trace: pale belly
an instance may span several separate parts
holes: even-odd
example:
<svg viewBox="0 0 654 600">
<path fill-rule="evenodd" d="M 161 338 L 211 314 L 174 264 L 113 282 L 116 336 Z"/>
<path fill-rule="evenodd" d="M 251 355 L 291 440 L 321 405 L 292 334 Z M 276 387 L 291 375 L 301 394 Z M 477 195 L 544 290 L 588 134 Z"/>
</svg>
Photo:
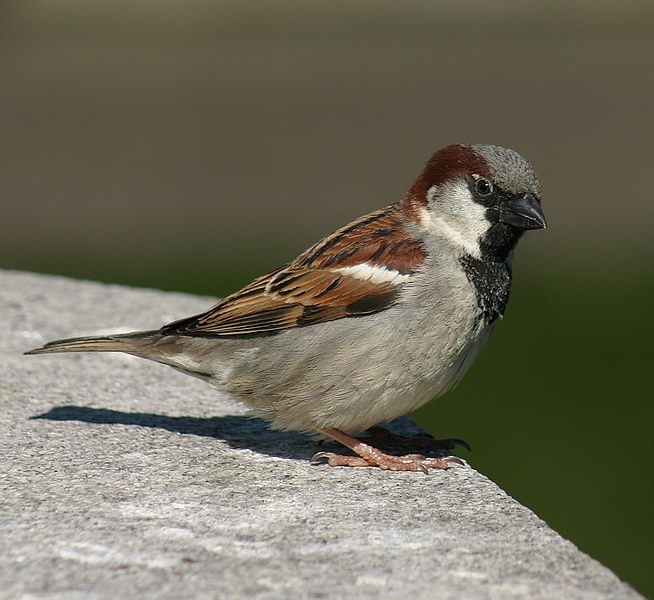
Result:
<svg viewBox="0 0 654 600">
<path fill-rule="evenodd" d="M 330 410 L 327 415 L 323 405 L 314 409 L 314 419 L 327 422 L 333 427 L 352 433 L 362 431 L 377 424 L 408 414 L 449 391 L 459 383 L 488 339 L 491 328 L 485 328 L 470 339 L 470 343 L 460 346 L 441 361 L 427 353 L 422 356 L 416 356 L 410 366 L 406 360 L 378 375 L 374 382 L 369 378 L 364 386 L 356 385 L 349 395 L 338 395 L 327 404 Z M 355 383 L 360 383 L 357 377 Z"/>
<path fill-rule="evenodd" d="M 229 376 L 213 382 L 255 409 L 255 413 L 270 421 L 277 428 L 300 430 L 335 428 L 354 433 L 408 413 L 446 392 L 459 382 L 488 338 L 491 328 L 483 326 L 471 316 L 469 322 L 443 325 L 443 319 L 418 324 L 408 332 L 406 322 L 395 322 L 387 314 L 374 319 L 368 318 L 369 328 L 356 331 L 346 319 L 330 324 L 327 335 L 316 328 L 315 338 L 306 335 L 307 331 L 290 333 L 285 340 L 280 336 L 266 338 L 259 349 L 254 344 L 247 350 L 248 364 L 235 365 L 229 370 Z"/>
</svg>

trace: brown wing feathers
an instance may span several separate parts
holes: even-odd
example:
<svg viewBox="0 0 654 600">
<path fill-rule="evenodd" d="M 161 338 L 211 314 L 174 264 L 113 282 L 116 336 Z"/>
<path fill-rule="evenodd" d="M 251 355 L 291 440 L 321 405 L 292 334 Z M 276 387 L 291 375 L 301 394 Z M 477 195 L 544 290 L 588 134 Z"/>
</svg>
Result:
<svg viewBox="0 0 654 600">
<path fill-rule="evenodd" d="M 366 216 L 343 228 L 306 251 L 288 266 L 257 279 L 241 290 L 227 297 L 205 313 L 169 324 L 162 329 L 161 333 L 206 336 L 238 336 L 271 333 L 290 328 L 310 325 L 344 317 L 377 312 L 392 305 L 402 285 L 391 281 L 374 282 L 337 270 L 362 264 L 384 267 L 404 275 L 412 273 L 423 263 L 424 253 L 419 243 L 411 238 L 401 229 L 393 206 Z"/>
<path fill-rule="evenodd" d="M 305 267 L 334 267 L 351 266 L 365 262 L 371 265 L 382 266 L 396 270 L 402 274 L 412 274 L 424 260 L 425 254 L 420 241 L 413 238 L 403 228 L 394 205 L 364 216 L 344 227 L 307 250 L 296 259 L 290 266 Z M 341 242 L 347 239 L 346 245 Z"/>
</svg>

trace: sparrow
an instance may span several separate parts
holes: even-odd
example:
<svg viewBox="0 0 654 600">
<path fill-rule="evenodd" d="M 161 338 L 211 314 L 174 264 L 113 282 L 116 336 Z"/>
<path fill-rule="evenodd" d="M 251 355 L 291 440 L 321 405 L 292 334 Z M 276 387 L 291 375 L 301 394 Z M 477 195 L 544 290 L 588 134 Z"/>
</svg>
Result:
<svg viewBox="0 0 654 600">
<path fill-rule="evenodd" d="M 445 147 L 434 154 L 401 201 L 361 217 L 319 241 L 288 264 L 251 282 L 203 313 L 170 323 L 157 330 L 53 341 L 26 354 L 69 352 L 122 352 L 155 361 L 208 382 L 248 406 L 277 429 L 306 431 L 335 440 L 352 451 L 353 456 L 321 451 L 313 459 L 334 466 L 370 466 L 397 471 L 425 471 L 463 462 L 455 456 L 391 455 L 354 436 L 365 431 L 379 432 L 378 425 L 410 412 L 448 391 L 460 381 L 504 314 L 510 294 L 512 252 L 525 231 L 546 228 L 539 182 L 532 166 L 516 151 L 498 146 L 457 144 Z M 448 450 L 461 440 L 443 440 Z"/>
</svg>

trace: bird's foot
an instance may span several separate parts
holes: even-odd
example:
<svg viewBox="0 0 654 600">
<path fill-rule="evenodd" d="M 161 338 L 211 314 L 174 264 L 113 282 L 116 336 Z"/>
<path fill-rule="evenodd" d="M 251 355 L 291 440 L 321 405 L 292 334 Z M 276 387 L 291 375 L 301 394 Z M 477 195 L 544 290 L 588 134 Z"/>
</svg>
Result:
<svg viewBox="0 0 654 600">
<path fill-rule="evenodd" d="M 361 444 L 373 451 L 365 457 L 344 455 L 328 452 L 319 452 L 313 456 L 311 462 L 316 465 L 326 458 L 328 466 L 369 467 L 377 467 L 385 470 L 398 471 L 421 471 L 427 474 L 430 469 L 446 469 L 455 464 L 464 465 L 463 461 L 456 457 L 432 458 L 417 454 L 412 454 L 397 456 L 386 454 L 373 447 Z"/>
<path fill-rule="evenodd" d="M 355 452 L 356 456 L 347 456 L 329 452 L 319 452 L 312 457 L 312 463 L 318 463 L 326 459 L 329 466 L 374 467 L 394 471 L 421 471 L 427 474 L 430 469 L 446 469 L 453 465 L 465 465 L 462 460 L 454 456 L 438 457 L 428 457 L 418 454 L 409 454 L 400 456 L 390 455 L 368 444 L 362 442 L 339 430 L 329 429 L 321 432 L 338 441 Z"/>
<path fill-rule="evenodd" d="M 413 448 L 428 451 L 439 452 L 450 451 L 459 446 L 471 451 L 470 445 L 464 440 L 456 438 L 436 439 L 428 433 L 424 433 L 409 437 L 395 434 L 383 427 L 379 426 L 375 426 L 368 429 L 369 439 L 375 446 L 380 446 L 398 448 Z"/>
</svg>

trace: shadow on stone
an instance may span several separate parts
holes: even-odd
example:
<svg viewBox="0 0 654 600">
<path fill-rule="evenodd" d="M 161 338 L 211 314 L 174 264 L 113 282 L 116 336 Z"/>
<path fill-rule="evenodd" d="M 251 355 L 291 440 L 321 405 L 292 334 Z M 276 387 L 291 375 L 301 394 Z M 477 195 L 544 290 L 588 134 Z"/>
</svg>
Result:
<svg viewBox="0 0 654 600">
<path fill-rule="evenodd" d="M 45 413 L 30 418 L 35 420 L 42 419 L 57 421 L 78 421 L 97 424 L 116 424 L 163 429 L 171 432 L 216 438 L 225 442 L 233 448 L 248 449 L 274 457 L 308 460 L 322 443 L 306 434 L 271 430 L 266 421 L 259 418 L 235 415 L 205 418 L 184 416 L 178 417 L 149 413 L 127 412 L 82 406 L 67 405 L 54 408 Z"/>
</svg>

